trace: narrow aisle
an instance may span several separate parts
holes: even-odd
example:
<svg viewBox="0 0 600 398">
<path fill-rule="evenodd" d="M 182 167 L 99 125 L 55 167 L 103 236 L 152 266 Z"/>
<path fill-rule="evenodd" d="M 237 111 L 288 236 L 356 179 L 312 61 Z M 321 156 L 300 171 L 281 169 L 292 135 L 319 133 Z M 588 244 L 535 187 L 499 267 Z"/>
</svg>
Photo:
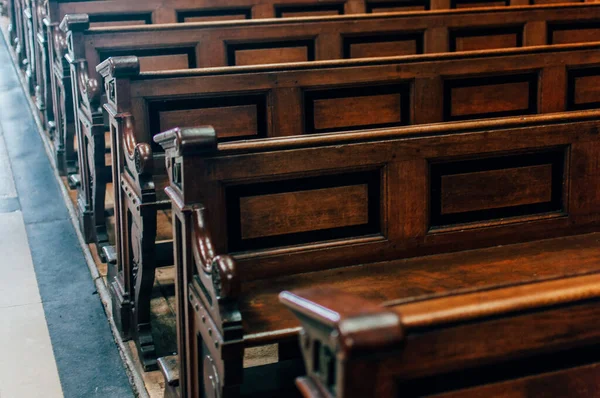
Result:
<svg viewBox="0 0 600 398">
<path fill-rule="evenodd" d="M 57 181 L 48 159 L 40 136 L 5 43 L 0 34 L 0 273 L 0 351 L 4 354 L 0 364 L 0 398 L 57 397 L 133 397 L 132 389 L 91 276 Z"/>
<path fill-rule="evenodd" d="M 0 129 L 0 271 L 2 275 L 0 282 L 0 341 L 2 345 L 3 359 L 0 363 L 0 397 L 46 397 L 50 398 L 63 396 L 35 274 L 24 223 L 15 188 L 2 130 Z"/>
</svg>

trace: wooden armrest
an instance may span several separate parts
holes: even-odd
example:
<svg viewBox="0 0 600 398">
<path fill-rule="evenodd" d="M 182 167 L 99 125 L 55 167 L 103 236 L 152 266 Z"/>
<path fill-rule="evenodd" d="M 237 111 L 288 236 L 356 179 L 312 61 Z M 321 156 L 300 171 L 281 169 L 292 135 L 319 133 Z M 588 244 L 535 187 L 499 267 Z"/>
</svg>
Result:
<svg viewBox="0 0 600 398">
<path fill-rule="evenodd" d="M 399 345 L 404 339 L 399 315 L 374 302 L 366 300 L 328 288 L 315 288 L 293 292 L 283 291 L 278 299 L 292 311 L 302 323 L 303 328 L 300 334 L 301 348 L 306 366 L 307 377 L 296 380 L 301 392 L 305 397 L 320 398 L 343 395 L 343 390 L 352 376 L 347 373 L 344 364 L 356 353 L 364 353 L 374 349 L 383 350 Z M 371 383 L 376 381 L 372 378 L 365 371 L 367 381 L 361 386 L 366 391 L 372 388 Z M 357 397 L 362 391 L 355 391 Z"/>
<path fill-rule="evenodd" d="M 315 288 L 293 292 L 284 291 L 280 295 L 280 301 L 285 305 L 290 308 L 303 324 L 318 325 L 327 329 L 332 333 L 338 333 L 344 345 L 345 350 L 367 349 L 384 346 L 400 342 L 403 336 L 400 318 L 397 314 L 388 310 L 374 302 L 362 299 L 354 295 L 347 294 L 328 288 Z"/>
</svg>

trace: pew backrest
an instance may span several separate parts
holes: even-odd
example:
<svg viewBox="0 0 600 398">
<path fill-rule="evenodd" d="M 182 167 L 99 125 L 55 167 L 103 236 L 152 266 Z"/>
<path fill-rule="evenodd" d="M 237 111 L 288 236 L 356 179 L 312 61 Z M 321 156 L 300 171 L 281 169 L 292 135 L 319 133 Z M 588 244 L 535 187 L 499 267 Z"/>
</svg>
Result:
<svg viewBox="0 0 600 398">
<path fill-rule="evenodd" d="M 197 236 L 212 235 L 211 253 L 232 255 L 237 263 L 237 277 L 245 281 L 444 251 L 452 251 L 536 239 L 581 231 L 597 223 L 598 215 L 593 205 L 598 185 L 595 175 L 598 141 L 597 110 L 565 114 L 399 128 L 377 131 L 275 139 L 217 144 L 213 129 L 175 129 L 154 138 L 167 148 L 166 165 L 170 180 L 168 193 L 176 207 L 196 213 Z"/>
<path fill-rule="evenodd" d="M 105 80 L 107 99 L 106 107 L 114 114 L 127 114 L 136 126 L 128 130 L 134 141 L 149 143 L 155 134 L 176 127 L 202 124 L 213 125 L 221 141 L 242 140 L 321 133 L 340 132 L 443 122 L 593 109 L 600 103 L 600 91 L 594 83 L 600 74 L 600 44 L 548 46 L 522 49 L 356 60 L 326 61 L 281 65 L 218 68 L 139 73 L 139 60 L 135 57 L 110 58 L 97 67 Z"/>
</svg>

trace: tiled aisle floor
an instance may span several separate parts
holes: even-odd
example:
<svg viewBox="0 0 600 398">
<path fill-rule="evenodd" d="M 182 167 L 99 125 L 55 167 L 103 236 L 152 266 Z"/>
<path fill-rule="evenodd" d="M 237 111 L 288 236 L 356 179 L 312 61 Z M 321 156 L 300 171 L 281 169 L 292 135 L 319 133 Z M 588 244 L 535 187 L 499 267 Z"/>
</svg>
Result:
<svg viewBox="0 0 600 398">
<path fill-rule="evenodd" d="M 4 40 L 0 34 L 0 354 L 0 398 L 75 397 L 133 397 L 133 392 L 88 268 L 57 181 L 48 159 Z"/>
<path fill-rule="evenodd" d="M 2 276 L 0 283 L 0 345 L 5 346 L 2 350 L 3 356 L 0 366 L 0 397 L 62 397 L 62 391 L 34 270 L 22 214 L 20 210 L 2 130 L 0 131 L 0 271 Z"/>
</svg>

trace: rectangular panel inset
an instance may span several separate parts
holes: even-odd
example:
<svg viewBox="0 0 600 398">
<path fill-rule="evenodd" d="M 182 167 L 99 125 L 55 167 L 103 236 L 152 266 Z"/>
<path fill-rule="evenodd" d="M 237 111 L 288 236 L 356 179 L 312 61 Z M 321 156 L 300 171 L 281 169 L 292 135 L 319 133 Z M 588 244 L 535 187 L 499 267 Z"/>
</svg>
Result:
<svg viewBox="0 0 600 398">
<path fill-rule="evenodd" d="M 586 1 L 584 0 L 530 0 L 530 4 L 535 5 L 543 5 L 554 4 L 573 3 L 583 3 Z"/>
<path fill-rule="evenodd" d="M 600 67 L 568 70 L 567 105 L 567 110 L 578 110 L 598 108 L 600 105 Z"/>
<path fill-rule="evenodd" d="M 229 246 L 229 251 L 257 250 L 271 247 L 295 245 L 314 242 L 355 237 L 380 233 L 381 179 L 381 170 L 360 172 L 267 182 L 226 187 L 226 192 Z"/>
<path fill-rule="evenodd" d="M 161 101 L 159 100 L 153 101 L 148 104 L 149 125 L 152 136 L 174 127 L 192 127 L 202 125 L 210 125 L 214 127 L 218 137 L 222 141 L 238 139 L 242 138 L 247 139 L 263 137 L 267 136 L 267 123 L 266 94 L 240 94 L 236 96 L 220 97 L 203 97 Z M 156 147 L 156 151 L 161 152 L 160 147 Z"/>
<path fill-rule="evenodd" d="M 500 0 L 496 1 L 484 0 L 452 0 L 451 4 L 451 8 L 461 9 L 462 8 L 473 8 L 494 7 L 498 7 L 509 6 L 509 0 Z"/>
<path fill-rule="evenodd" d="M 339 15 L 344 14 L 344 3 L 340 3 L 336 4 L 305 5 L 297 6 L 275 6 L 275 14 L 277 18 L 300 17 L 320 16 Z"/>
<path fill-rule="evenodd" d="M 259 132 L 251 128 L 258 125 L 257 105 L 244 105 L 216 108 L 194 109 L 160 112 L 160 128 L 162 132 L 175 127 L 189 127 L 209 124 L 214 128 L 217 133 L 217 137 L 221 139 L 228 138 L 254 136 Z"/>
<path fill-rule="evenodd" d="M 109 27 L 113 26 L 136 25 L 151 24 L 152 20 L 151 13 L 131 14 L 120 14 L 111 14 L 89 15 L 89 19 L 90 27 L 94 28 L 97 27 Z"/>
<path fill-rule="evenodd" d="M 565 150 L 561 148 L 550 151 L 455 161 L 433 162 L 430 167 L 431 191 L 430 216 L 431 226 L 438 226 L 483 221 L 511 217 L 528 216 L 541 213 L 560 212 L 563 208 L 563 190 Z"/>
<path fill-rule="evenodd" d="M 208 22 L 215 21 L 236 20 L 251 19 L 251 8 L 238 8 L 236 9 L 221 9 L 209 10 L 183 11 L 177 12 L 177 19 L 179 23 L 190 22 Z"/>
<path fill-rule="evenodd" d="M 537 73 L 522 75 L 513 75 L 493 76 L 477 78 L 457 79 L 446 80 L 444 84 L 444 117 L 446 121 L 532 114 L 537 113 Z"/>
<path fill-rule="evenodd" d="M 520 167 L 497 170 L 492 170 L 443 176 L 441 180 L 441 214 L 449 214 L 527 204 L 549 202 L 551 197 L 552 165 L 538 165 L 536 166 Z"/>
<path fill-rule="evenodd" d="M 165 55 L 142 57 L 138 57 L 140 66 L 140 72 L 165 70 L 188 69 L 189 67 L 189 58 L 187 54 L 175 54 L 171 55 Z"/>
<path fill-rule="evenodd" d="M 294 41 L 281 41 L 253 43 L 245 43 L 227 44 L 228 65 L 232 66 L 249 65 L 256 65 L 278 63 L 312 61 L 315 59 L 314 40 L 296 40 Z"/>
<path fill-rule="evenodd" d="M 594 42 L 600 40 L 600 21 L 596 22 L 592 22 L 580 23 L 580 22 L 553 24 L 548 22 L 548 40 L 549 44 L 564 44 L 590 42 Z"/>
<path fill-rule="evenodd" d="M 242 239 L 247 239 L 301 232 L 351 226 L 364 224 L 368 222 L 368 186 L 363 184 L 350 186 L 255 196 L 240 198 L 240 207 L 242 216 L 241 225 L 241 233 Z"/>
<path fill-rule="evenodd" d="M 142 48 L 111 50 L 107 50 L 103 49 L 99 51 L 99 57 L 101 61 L 105 60 L 110 57 L 125 56 L 138 56 L 140 63 L 140 70 L 143 72 L 167 70 L 184 69 L 195 68 L 197 65 L 195 51 L 193 47 L 165 47 L 163 48 Z"/>
<path fill-rule="evenodd" d="M 382 2 L 371 2 L 367 3 L 366 12 L 369 13 L 402 12 L 407 11 L 422 11 L 430 9 L 430 4 L 429 0 L 410 0 L 406 1 Z"/>
<path fill-rule="evenodd" d="M 356 58 L 379 57 L 419 54 L 423 53 L 423 33 L 407 34 L 395 34 L 391 33 L 387 34 L 353 37 L 343 37 L 344 58 Z"/>
<path fill-rule="evenodd" d="M 311 133 L 326 132 L 407 125 L 410 121 L 409 116 L 410 97 L 408 85 L 391 85 L 389 86 L 359 87 L 305 92 L 305 131 Z"/>
<path fill-rule="evenodd" d="M 523 27 L 509 26 L 511 27 L 497 28 L 459 30 L 452 30 L 450 33 L 450 51 L 470 51 L 503 48 L 522 47 L 522 37 Z"/>
</svg>

